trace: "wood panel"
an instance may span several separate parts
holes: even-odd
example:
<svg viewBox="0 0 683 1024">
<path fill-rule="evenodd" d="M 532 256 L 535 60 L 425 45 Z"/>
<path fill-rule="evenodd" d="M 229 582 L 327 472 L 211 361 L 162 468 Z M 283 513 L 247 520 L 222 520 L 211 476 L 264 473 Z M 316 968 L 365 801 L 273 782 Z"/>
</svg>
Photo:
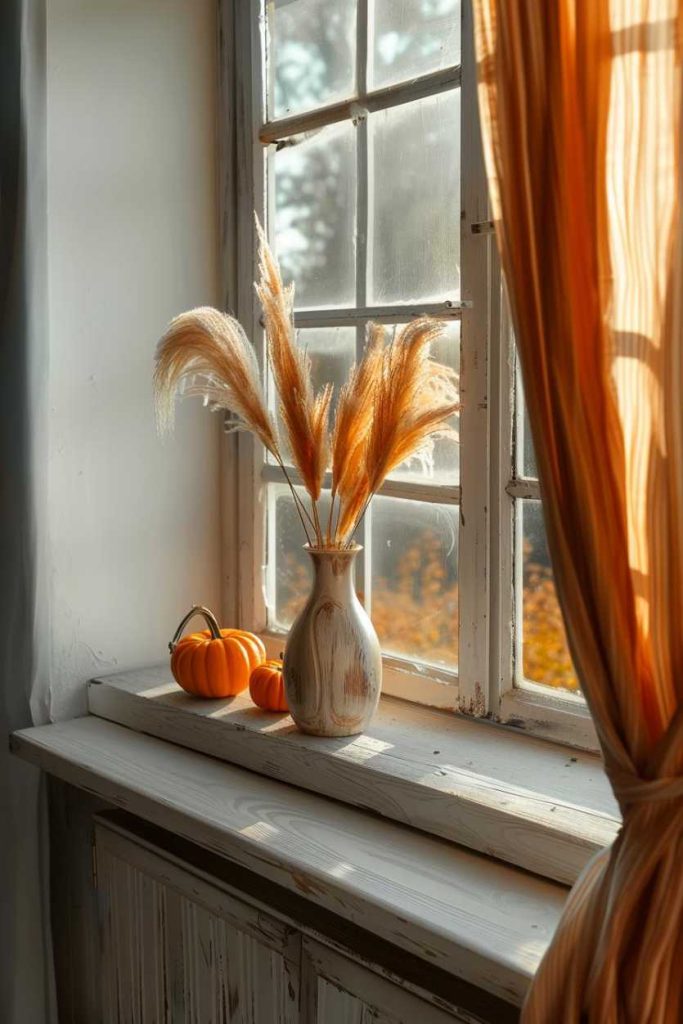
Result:
<svg viewBox="0 0 683 1024">
<path fill-rule="evenodd" d="M 347 956 L 340 955 L 325 944 L 302 936 L 283 922 L 242 901 L 186 867 L 113 828 L 105 815 L 96 825 L 97 882 L 102 904 L 104 1023 L 149 1024 L 271 1024 L 414 1024 L 451 1024 L 455 1021 L 480 1024 L 483 1018 L 460 1014 L 448 1003 L 439 1008 L 408 992 L 402 983 L 391 982 Z"/>
<path fill-rule="evenodd" d="M 106 1024 L 299 1024 L 300 939 L 286 927 L 259 914 L 203 881 L 100 826 L 97 830 L 98 889 L 102 906 L 103 955 L 102 960 L 104 1019 Z"/>
<path fill-rule="evenodd" d="M 381 978 L 352 961 L 311 940 L 304 940 L 303 975 L 303 988 L 305 995 L 306 1024 L 421 1024 L 453 1024 L 458 1021 L 468 1024 L 480 1024 L 480 1019 L 470 1016 L 454 1015 L 452 1009 L 443 1010 L 430 1005 Z"/>
<path fill-rule="evenodd" d="M 317 1022 L 333 1022 L 333 1024 L 364 1024 L 364 1007 L 362 1002 L 359 998 L 344 990 L 330 984 L 324 978 L 318 978 L 315 993 L 315 1005 L 309 1020 Z"/>
<path fill-rule="evenodd" d="M 101 992 L 100 951 L 98 924 L 98 908 L 93 869 L 94 834 L 93 815 L 109 807 L 102 799 L 68 785 L 54 777 L 48 777 L 49 812 L 50 918 L 58 1017 L 60 1024 L 101 1024 Z"/>
<path fill-rule="evenodd" d="M 520 1016 L 513 1006 L 388 943 L 377 936 L 347 921 L 300 896 L 274 885 L 264 878 L 169 832 L 120 810 L 112 810 L 100 817 L 108 829 L 202 879 L 210 879 L 211 884 L 251 907 L 292 927 L 300 934 L 331 949 L 435 1006 L 448 1007 L 454 1016 L 497 1024 L 517 1024 Z"/>
<path fill-rule="evenodd" d="M 314 795 L 91 717 L 22 731 L 13 735 L 12 744 L 17 752 L 47 770 L 177 834 L 218 853 L 358 925 L 455 976 L 518 1005 L 553 933 L 566 897 L 566 890 L 520 871 Z"/>
<path fill-rule="evenodd" d="M 89 686 L 89 709 L 95 715 L 362 807 L 566 883 L 574 882 L 592 854 L 612 841 L 619 828 L 618 809 L 598 758 L 449 715 L 384 698 L 366 734 L 352 739 L 332 740 L 306 736 L 295 729 L 289 716 L 262 714 L 244 694 L 229 700 L 199 701 L 184 693 L 173 680 L 167 666 L 104 677 Z"/>
</svg>

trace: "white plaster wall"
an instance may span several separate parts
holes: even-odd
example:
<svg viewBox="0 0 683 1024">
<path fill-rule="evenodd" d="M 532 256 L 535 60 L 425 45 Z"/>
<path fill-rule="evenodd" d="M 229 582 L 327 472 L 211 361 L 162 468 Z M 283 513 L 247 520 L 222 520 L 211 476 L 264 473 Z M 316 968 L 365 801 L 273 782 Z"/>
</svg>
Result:
<svg viewBox="0 0 683 1024">
<path fill-rule="evenodd" d="M 181 406 L 174 436 L 162 442 L 156 436 L 150 380 L 154 345 L 170 317 L 189 307 L 219 301 L 216 187 L 216 49 L 214 0 L 47 0 L 47 105 L 49 376 L 46 577 L 48 603 L 50 714 L 54 720 L 84 712 L 84 684 L 93 674 L 162 661 L 176 623 L 193 601 L 218 606 L 220 577 L 219 504 L 219 421 L 194 402 Z"/>
</svg>

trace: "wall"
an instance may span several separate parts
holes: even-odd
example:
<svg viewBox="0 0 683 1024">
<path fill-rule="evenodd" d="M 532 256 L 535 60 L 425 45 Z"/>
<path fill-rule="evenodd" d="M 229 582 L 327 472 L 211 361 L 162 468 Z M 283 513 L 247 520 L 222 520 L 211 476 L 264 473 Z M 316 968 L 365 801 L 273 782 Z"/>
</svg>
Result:
<svg viewBox="0 0 683 1024">
<path fill-rule="evenodd" d="M 0 15 L 0 622 L 0 1020 L 5 1024 L 42 1024 L 55 1018 L 48 928 L 46 814 L 40 774 L 8 754 L 9 731 L 85 711 L 85 681 L 96 672 L 162 660 L 177 621 L 193 600 L 219 605 L 219 421 L 196 405 L 182 408 L 175 437 L 162 444 L 155 434 L 150 375 L 155 341 L 172 315 L 192 305 L 219 301 L 216 181 L 216 41 L 214 0 L 1 0 Z"/>
<path fill-rule="evenodd" d="M 49 615 L 49 717 L 56 719 L 84 713 L 84 682 L 94 674 L 161 661 L 177 622 L 193 601 L 218 606 L 220 574 L 218 458 L 220 423 L 196 402 L 181 406 L 174 436 L 162 442 L 155 432 L 151 384 L 153 347 L 169 318 L 188 307 L 219 302 L 215 130 L 217 117 L 215 3 L 211 0 L 51 0 L 47 5 L 47 95 L 49 387 L 46 572 Z"/>
</svg>

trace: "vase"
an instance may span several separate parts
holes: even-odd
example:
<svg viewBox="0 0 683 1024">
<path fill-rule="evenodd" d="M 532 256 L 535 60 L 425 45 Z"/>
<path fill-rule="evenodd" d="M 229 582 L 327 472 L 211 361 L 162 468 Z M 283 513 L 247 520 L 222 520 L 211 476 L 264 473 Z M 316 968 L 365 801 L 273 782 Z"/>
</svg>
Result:
<svg viewBox="0 0 683 1024">
<path fill-rule="evenodd" d="M 314 567 L 314 581 L 310 596 L 291 628 L 284 653 L 283 666 L 284 687 L 290 712 L 298 728 L 306 733 L 321 736 L 349 736 L 364 732 L 377 706 L 381 688 L 381 653 L 378 638 L 370 619 L 357 597 L 354 585 L 354 562 L 362 547 L 358 544 L 346 550 L 311 548 L 305 545 Z"/>
</svg>

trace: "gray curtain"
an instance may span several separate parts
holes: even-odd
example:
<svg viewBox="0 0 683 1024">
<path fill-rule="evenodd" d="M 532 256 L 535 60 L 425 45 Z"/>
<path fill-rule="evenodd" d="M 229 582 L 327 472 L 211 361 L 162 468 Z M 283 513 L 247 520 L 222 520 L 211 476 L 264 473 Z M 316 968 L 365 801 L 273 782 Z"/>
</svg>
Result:
<svg viewBox="0 0 683 1024">
<path fill-rule="evenodd" d="M 47 373 L 46 291 L 45 59 L 44 0 L 1 0 L 0 11 L 0 642 L 0 1019 L 5 1024 L 40 1024 L 55 1018 L 45 894 L 47 835 L 44 792 L 39 772 L 8 754 L 8 735 L 14 729 L 49 720 L 49 686 L 43 663 L 48 627 L 40 577 L 42 508 L 45 495 L 44 468 Z"/>
</svg>

